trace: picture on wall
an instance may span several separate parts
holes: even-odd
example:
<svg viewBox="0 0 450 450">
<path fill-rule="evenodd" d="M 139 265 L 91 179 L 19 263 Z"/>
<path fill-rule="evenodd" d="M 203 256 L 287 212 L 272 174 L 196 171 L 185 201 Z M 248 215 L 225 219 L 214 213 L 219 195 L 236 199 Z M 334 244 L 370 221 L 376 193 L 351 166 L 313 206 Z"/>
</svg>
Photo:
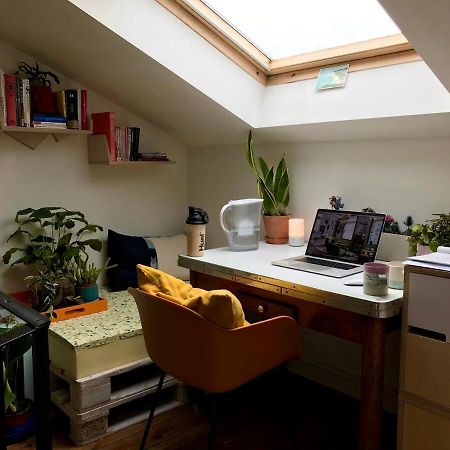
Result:
<svg viewBox="0 0 450 450">
<path fill-rule="evenodd" d="M 320 69 L 316 85 L 316 90 L 330 89 L 332 88 L 343 87 L 345 84 L 349 68 L 349 64 L 344 64 L 342 65 L 336 66 Z"/>
</svg>

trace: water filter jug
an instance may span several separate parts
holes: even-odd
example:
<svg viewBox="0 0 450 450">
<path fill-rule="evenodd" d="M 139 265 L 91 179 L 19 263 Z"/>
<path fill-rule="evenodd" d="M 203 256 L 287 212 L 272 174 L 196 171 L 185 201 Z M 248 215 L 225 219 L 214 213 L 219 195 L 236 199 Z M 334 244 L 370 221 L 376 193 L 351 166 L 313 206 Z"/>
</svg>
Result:
<svg viewBox="0 0 450 450">
<path fill-rule="evenodd" d="M 220 213 L 220 223 L 227 236 L 229 247 L 231 251 L 244 251 L 257 249 L 259 245 L 259 237 L 261 214 L 263 199 L 241 199 L 239 200 L 233 200 L 224 205 Z"/>
</svg>

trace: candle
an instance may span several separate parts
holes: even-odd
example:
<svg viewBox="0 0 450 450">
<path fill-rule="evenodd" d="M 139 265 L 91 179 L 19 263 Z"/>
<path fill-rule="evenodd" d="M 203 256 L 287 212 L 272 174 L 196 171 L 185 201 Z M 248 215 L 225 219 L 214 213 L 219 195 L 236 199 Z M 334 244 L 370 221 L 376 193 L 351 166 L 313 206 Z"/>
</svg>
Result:
<svg viewBox="0 0 450 450">
<path fill-rule="evenodd" d="M 289 219 L 289 245 L 294 246 L 302 246 L 305 244 L 304 239 L 304 219 L 297 218 Z"/>
</svg>

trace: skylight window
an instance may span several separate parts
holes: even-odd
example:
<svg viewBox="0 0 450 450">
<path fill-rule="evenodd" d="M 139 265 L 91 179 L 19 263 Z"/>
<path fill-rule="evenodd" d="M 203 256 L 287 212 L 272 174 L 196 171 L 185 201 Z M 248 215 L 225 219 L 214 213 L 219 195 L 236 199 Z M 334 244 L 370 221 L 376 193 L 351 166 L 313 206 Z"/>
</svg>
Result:
<svg viewBox="0 0 450 450">
<path fill-rule="evenodd" d="M 309 0 L 206 0 L 205 3 L 256 46 L 272 60 L 316 51 L 400 33 L 400 31 L 376 0 L 346 0 L 342 1 L 330 0 L 313 1 Z"/>
</svg>

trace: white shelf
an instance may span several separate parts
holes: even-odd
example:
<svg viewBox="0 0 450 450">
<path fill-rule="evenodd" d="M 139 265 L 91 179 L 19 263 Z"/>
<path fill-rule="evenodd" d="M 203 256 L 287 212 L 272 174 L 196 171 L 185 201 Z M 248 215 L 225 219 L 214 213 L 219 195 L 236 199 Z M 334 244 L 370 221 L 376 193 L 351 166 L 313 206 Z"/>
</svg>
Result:
<svg viewBox="0 0 450 450">
<path fill-rule="evenodd" d="M 71 135 L 89 135 L 93 132 L 89 130 L 57 129 L 59 128 L 44 128 L 22 127 L 1 126 L 0 130 L 10 137 L 24 145 L 32 150 L 36 149 L 38 145 L 50 135 L 54 138 L 55 141 L 59 142 L 63 139 Z"/>
</svg>

